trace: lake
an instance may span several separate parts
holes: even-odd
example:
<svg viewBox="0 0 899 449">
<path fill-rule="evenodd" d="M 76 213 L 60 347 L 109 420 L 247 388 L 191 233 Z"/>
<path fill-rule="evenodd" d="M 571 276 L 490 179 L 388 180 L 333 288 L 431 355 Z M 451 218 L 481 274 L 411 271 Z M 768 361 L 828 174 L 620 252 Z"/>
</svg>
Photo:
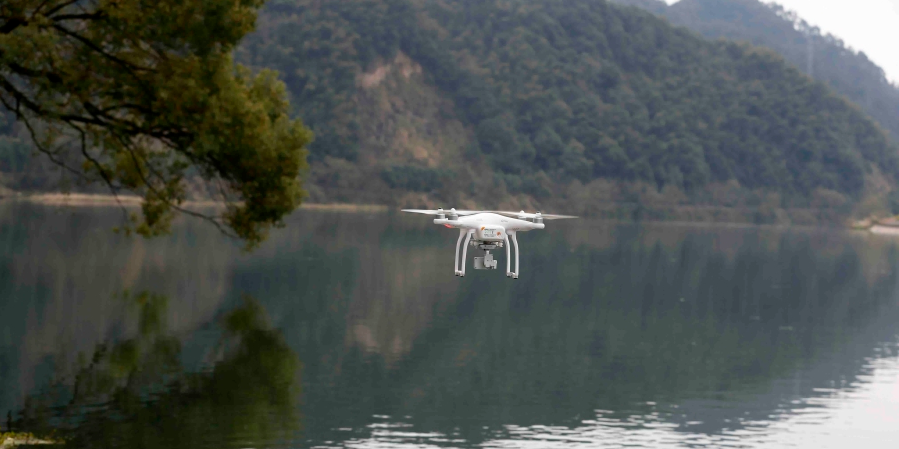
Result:
<svg viewBox="0 0 899 449">
<path fill-rule="evenodd" d="M 165 448 L 330 447 L 365 448 L 760 447 L 839 448 L 862 442 L 866 448 L 895 447 L 899 426 L 899 239 L 838 230 L 614 223 L 578 220 L 548 222 L 546 230 L 521 234 L 521 279 L 504 277 L 505 251 L 497 251 L 499 271 L 473 271 L 464 278 L 454 277 L 452 260 L 457 232 L 432 225 L 429 217 L 387 213 L 299 211 L 259 249 L 249 254 L 207 224 L 191 219 L 178 219 L 170 236 L 149 240 L 114 234 L 123 212 L 113 208 L 65 208 L 6 202 L 0 206 L 0 429 L 55 430 L 75 447 Z"/>
</svg>

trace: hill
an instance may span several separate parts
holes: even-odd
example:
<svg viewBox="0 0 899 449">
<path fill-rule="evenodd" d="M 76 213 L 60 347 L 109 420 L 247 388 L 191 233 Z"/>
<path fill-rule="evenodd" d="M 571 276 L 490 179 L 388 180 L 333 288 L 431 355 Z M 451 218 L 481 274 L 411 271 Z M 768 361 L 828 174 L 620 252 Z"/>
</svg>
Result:
<svg viewBox="0 0 899 449">
<path fill-rule="evenodd" d="M 258 16 L 257 31 L 244 40 L 236 59 L 253 67 L 278 69 L 287 85 L 295 111 L 316 134 L 307 182 L 311 201 L 371 202 L 413 206 L 440 205 L 462 207 L 548 207 L 556 211 L 620 218 L 657 218 L 811 222 L 845 215 L 863 199 L 867 209 L 881 207 L 877 196 L 892 189 L 899 177 L 899 154 L 881 129 L 862 112 L 822 84 L 811 79 L 773 51 L 742 43 L 708 40 L 647 12 L 598 0 L 270 0 Z M 811 210 L 804 219 L 783 215 L 783 209 Z"/>
<path fill-rule="evenodd" d="M 827 84 L 837 93 L 844 96 L 857 105 L 889 132 L 894 142 L 899 142 L 899 88 L 887 79 L 883 70 L 868 58 L 864 52 L 851 49 L 838 37 L 823 33 L 794 13 L 775 3 L 762 3 L 757 0 L 682 0 L 670 6 L 660 0 L 613 0 L 617 3 L 638 7 L 667 18 L 672 24 L 685 26 L 708 38 L 723 38 L 748 42 L 775 50 L 789 62 L 814 78 Z"/>
<path fill-rule="evenodd" d="M 319 135 L 312 149 L 316 195 L 338 200 L 362 197 L 381 202 L 410 190 L 422 193 L 400 201 L 492 203 L 491 199 L 525 194 L 531 201 L 565 196 L 572 184 L 583 187 L 599 180 L 673 189 L 691 198 L 709 198 L 709 186 L 736 185 L 745 191 L 762 190 L 779 193 L 781 206 L 804 207 L 818 193 L 825 191 L 849 198 L 861 198 L 868 179 L 876 174 L 881 183 L 893 184 L 899 172 L 896 149 L 872 121 L 822 84 L 812 81 L 772 51 L 735 42 L 712 42 L 642 11 L 592 0 L 506 1 L 435 0 L 339 1 L 283 0 L 270 2 L 261 14 L 257 33 L 247 39 L 239 55 L 245 63 L 281 70 L 302 118 Z M 587 193 L 593 199 L 615 189 Z"/>
</svg>

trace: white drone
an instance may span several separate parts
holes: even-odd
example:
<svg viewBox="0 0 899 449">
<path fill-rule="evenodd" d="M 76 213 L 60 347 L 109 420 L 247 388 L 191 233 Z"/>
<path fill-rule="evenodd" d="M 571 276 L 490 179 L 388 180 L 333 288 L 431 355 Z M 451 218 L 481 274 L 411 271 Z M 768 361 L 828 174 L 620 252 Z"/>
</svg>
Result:
<svg viewBox="0 0 899 449">
<path fill-rule="evenodd" d="M 490 211 L 471 211 L 451 209 L 447 212 L 442 209 L 432 210 L 405 209 L 401 211 L 437 216 L 433 223 L 450 228 L 459 228 L 460 233 L 456 246 L 454 265 L 455 275 L 464 278 L 468 245 L 473 246 L 485 251 L 485 257 L 474 257 L 474 269 L 496 269 L 498 262 L 490 255 L 490 250 L 505 246 L 507 263 L 506 276 L 515 279 L 519 279 L 519 251 L 516 233 L 537 229 L 544 229 L 543 220 L 578 218 L 573 216 L 518 212 Z M 515 248 L 515 271 L 511 272 L 511 258 L 509 240 L 510 235 Z M 463 247 L 460 271 L 459 267 L 459 246 Z"/>
</svg>

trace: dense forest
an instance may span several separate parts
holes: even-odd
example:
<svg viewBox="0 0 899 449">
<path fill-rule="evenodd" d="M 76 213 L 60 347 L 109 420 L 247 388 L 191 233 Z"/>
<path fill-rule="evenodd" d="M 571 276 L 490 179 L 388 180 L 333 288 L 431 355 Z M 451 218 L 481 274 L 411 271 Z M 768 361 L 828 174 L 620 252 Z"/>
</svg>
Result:
<svg viewBox="0 0 899 449">
<path fill-rule="evenodd" d="M 403 55 L 420 67 L 424 82 L 453 105 L 441 114 L 462 123 L 466 141 L 456 159 L 464 158 L 470 165 L 488 165 L 496 174 L 489 182 L 536 196 L 552 194 L 552 187 L 573 179 L 585 184 L 597 178 L 649 183 L 660 189 L 669 185 L 686 192 L 733 180 L 748 189 L 773 188 L 788 198 L 804 198 L 819 188 L 857 197 L 865 188 L 866 175 L 875 169 L 892 181 L 899 173 L 895 149 L 872 121 L 821 84 L 812 81 L 773 52 L 744 44 L 724 41 L 711 42 L 646 13 L 600 1 L 336 1 L 279 0 L 268 5 L 260 19 L 258 32 L 245 42 L 241 56 L 255 66 L 276 68 L 282 72 L 302 117 L 319 136 L 312 147 L 313 164 L 330 158 L 357 161 L 368 150 L 373 139 L 360 100 L 360 77 Z M 423 190 L 437 189 L 447 176 L 430 172 L 427 162 L 408 168 L 391 167 L 389 158 L 377 158 L 373 163 L 382 167 L 385 181 L 394 186 Z M 327 186 L 333 177 L 316 180 Z"/>
<path fill-rule="evenodd" d="M 868 58 L 864 52 L 849 48 L 839 37 L 822 33 L 820 29 L 806 22 L 796 14 L 775 3 L 762 3 L 758 0 L 682 0 L 670 6 L 659 0 L 613 0 L 614 2 L 639 7 L 667 18 L 673 24 L 685 26 L 711 39 L 723 38 L 748 42 L 775 50 L 789 62 L 817 80 L 825 82 L 837 93 L 844 96 L 856 104 L 890 133 L 895 142 L 899 142 L 899 88 L 887 79 L 883 70 Z"/>
<path fill-rule="evenodd" d="M 798 208 L 848 208 L 874 193 L 889 191 L 899 176 L 897 148 L 868 116 L 820 82 L 812 80 L 774 51 L 734 41 L 712 41 L 642 10 L 598 0 L 270 0 L 260 13 L 256 32 L 245 39 L 235 58 L 255 68 L 277 68 L 287 85 L 295 112 L 316 134 L 310 147 L 309 200 L 475 206 L 539 207 L 545 204 L 620 203 L 641 204 L 654 197 L 658 203 L 743 207 Z M 4 155 L 3 166 L 19 163 Z M 590 213 L 588 206 L 571 212 Z"/>
</svg>

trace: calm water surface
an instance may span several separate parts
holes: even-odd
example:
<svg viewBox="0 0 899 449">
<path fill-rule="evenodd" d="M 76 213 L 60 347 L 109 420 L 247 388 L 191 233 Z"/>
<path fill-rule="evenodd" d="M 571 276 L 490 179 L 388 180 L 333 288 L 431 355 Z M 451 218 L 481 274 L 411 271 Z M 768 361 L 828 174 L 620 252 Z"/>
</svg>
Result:
<svg viewBox="0 0 899 449">
<path fill-rule="evenodd" d="M 177 223 L 172 236 L 150 241 L 114 235 L 122 213 L 113 209 L 69 209 L 0 202 L 0 407 L 3 429 L 54 429 L 75 447 L 165 448 L 328 447 L 374 448 L 475 447 L 553 448 L 584 447 L 842 447 L 862 443 L 868 448 L 896 448 L 899 429 L 899 241 L 865 234 L 822 230 L 618 225 L 581 220 L 549 223 L 547 231 L 522 234 L 522 279 L 514 281 L 497 272 L 473 272 L 461 280 L 451 274 L 455 232 L 433 226 L 426 217 L 351 213 L 299 212 L 258 251 L 248 254 L 207 225 L 186 219 Z"/>
</svg>

